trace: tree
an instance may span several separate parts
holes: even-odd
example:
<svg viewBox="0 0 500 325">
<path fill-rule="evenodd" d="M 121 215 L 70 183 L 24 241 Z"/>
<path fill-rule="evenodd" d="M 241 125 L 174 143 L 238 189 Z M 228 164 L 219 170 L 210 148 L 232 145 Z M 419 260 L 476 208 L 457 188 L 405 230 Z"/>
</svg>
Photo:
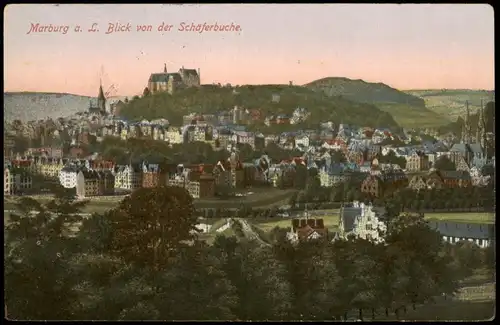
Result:
<svg viewBox="0 0 500 325">
<path fill-rule="evenodd" d="M 459 263 L 462 267 L 465 276 L 469 276 L 473 274 L 473 270 L 480 267 L 481 265 L 482 250 L 474 243 L 467 241 L 457 243 L 455 248 Z"/>
<path fill-rule="evenodd" d="M 321 188 L 320 178 L 316 175 L 317 176 L 310 177 L 308 178 L 305 190 L 307 196 L 309 201 L 312 200 L 317 200 L 319 197 L 319 192 Z"/>
<path fill-rule="evenodd" d="M 149 96 L 151 94 L 149 89 L 147 88 L 149 87 L 145 87 L 144 91 L 143 92 L 143 97 Z"/>
<path fill-rule="evenodd" d="M 14 139 L 14 144 L 13 149 L 12 149 L 14 154 L 21 153 L 19 154 L 24 154 L 29 147 L 30 145 L 30 139 L 26 137 L 22 136 L 16 136 Z"/>
<path fill-rule="evenodd" d="M 290 299 L 291 291 L 286 276 L 286 270 L 283 264 L 275 259 L 272 252 L 269 248 L 258 248 L 254 242 L 238 242 L 233 238 L 225 238 L 221 236 L 217 238 L 214 244 L 215 254 L 223 263 L 223 269 L 230 283 L 235 287 L 238 299 L 238 304 L 234 307 L 232 311 L 239 320 L 254 320 L 257 318 L 260 320 L 280 320 L 286 317 L 290 309 Z"/>
<path fill-rule="evenodd" d="M 455 171 L 456 169 L 455 163 L 450 160 L 447 156 L 443 155 L 436 160 L 433 167 L 440 171 Z"/>
<path fill-rule="evenodd" d="M 296 166 L 294 180 L 294 187 L 297 189 L 303 189 L 305 188 L 307 183 L 308 173 L 307 167 L 301 164 L 300 164 Z"/>
<path fill-rule="evenodd" d="M 44 204 L 28 197 L 22 197 L 19 201 L 16 208 L 17 212 L 12 214 L 5 227 L 4 252 L 6 306 L 9 306 L 9 318 L 20 320 L 44 320 L 48 319 L 59 320 L 70 319 L 76 295 L 72 289 L 78 279 L 69 272 L 71 259 L 79 252 L 78 240 L 68 235 L 74 232 L 74 228 L 81 218 L 78 214 L 86 202 L 76 202 L 68 192 L 56 187 L 54 199 Z"/>
<path fill-rule="evenodd" d="M 297 204 L 298 192 L 294 192 L 290 197 L 289 201 L 289 205 L 290 205 L 292 209 L 295 208 L 296 202 Z"/>
<path fill-rule="evenodd" d="M 398 248 L 408 259 L 409 263 L 405 265 L 406 271 L 409 276 L 407 290 L 407 294 L 412 304 L 424 302 L 430 298 L 442 293 L 451 294 L 455 293 L 458 288 L 458 284 L 457 279 L 454 275 L 454 270 L 450 269 L 449 262 L 449 256 L 441 254 L 443 250 L 443 243 L 439 232 L 430 228 L 424 218 L 423 214 L 402 214 L 392 220 L 386 239 L 387 244 Z"/>
<path fill-rule="evenodd" d="M 223 260 L 212 252 L 210 248 L 196 241 L 194 246 L 181 248 L 181 253 L 166 271 L 156 274 L 155 285 L 161 288 L 154 298 L 153 302 L 159 312 L 159 319 L 180 320 L 232 320 L 236 317 L 233 312 L 238 302 L 237 292 L 235 287 L 228 277 L 223 267 Z"/>
<path fill-rule="evenodd" d="M 196 236 L 191 233 L 196 230 L 197 219 L 194 213 L 192 198 L 186 189 L 178 187 L 161 187 L 159 188 L 140 188 L 124 199 L 118 207 L 108 212 L 107 217 L 111 222 L 111 247 L 112 253 L 123 258 L 127 261 L 143 266 L 147 266 L 157 270 L 165 267 L 169 259 L 174 256 L 183 241 L 193 240 Z"/>
</svg>

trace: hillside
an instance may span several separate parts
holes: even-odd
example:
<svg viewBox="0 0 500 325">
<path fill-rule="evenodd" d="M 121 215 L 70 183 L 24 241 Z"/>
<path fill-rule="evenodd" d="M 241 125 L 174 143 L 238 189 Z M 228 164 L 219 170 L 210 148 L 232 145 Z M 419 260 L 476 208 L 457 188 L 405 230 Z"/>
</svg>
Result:
<svg viewBox="0 0 500 325">
<path fill-rule="evenodd" d="M 447 89 L 437 90 L 430 89 L 426 90 L 406 90 L 405 93 L 415 96 L 417 96 L 424 100 L 427 108 L 443 116 L 450 121 L 456 121 L 457 117 L 465 115 L 465 102 L 469 100 L 469 106 L 471 113 L 476 113 L 480 106 L 481 99 L 483 99 L 484 106 L 489 101 L 494 101 L 494 91 L 480 90 L 469 90 Z"/>
<path fill-rule="evenodd" d="M 410 128 L 433 128 L 438 127 L 449 122 L 449 121 L 438 114 L 426 108 L 425 101 L 421 98 L 400 91 L 382 83 L 372 83 L 361 80 L 354 80 L 346 78 L 336 77 L 330 77 L 314 81 L 304 86 L 332 97 L 337 96 L 356 102 L 373 104 L 379 109 L 390 114 L 400 126 Z"/>
<path fill-rule="evenodd" d="M 329 77 L 314 81 L 304 86 L 316 91 L 322 91 L 329 96 L 341 96 L 352 101 L 368 103 L 393 103 L 409 105 L 417 107 L 424 107 L 426 103 L 422 99 L 400 91 L 382 83 L 372 83 L 361 80 L 355 80 L 339 77 Z"/>
<path fill-rule="evenodd" d="M 32 120 L 37 120 L 47 118 L 55 118 L 71 116 L 78 112 L 85 111 L 88 109 L 90 100 L 95 100 L 95 98 L 71 94 L 61 93 L 46 93 L 24 92 L 8 92 L 4 94 L 4 116 L 5 120 L 10 121 L 18 119 L 24 122 Z M 121 97 L 112 97 L 108 100 L 108 104 L 114 100 L 121 99 Z"/>
<path fill-rule="evenodd" d="M 259 109 L 264 116 L 283 114 L 291 114 L 298 107 L 305 107 L 312 113 L 306 127 L 316 126 L 321 122 L 330 120 L 339 123 L 343 123 L 372 126 L 398 127 L 398 125 L 390 115 L 369 104 L 352 102 L 344 98 L 334 97 L 329 97 L 324 94 L 299 86 L 277 85 L 247 85 L 236 88 L 212 86 L 206 86 L 184 90 L 172 95 L 165 93 L 160 93 L 133 100 L 121 111 L 122 116 L 130 120 L 165 118 L 174 124 L 181 124 L 182 116 L 194 111 L 202 113 L 215 113 L 230 109 L 236 105 L 241 105 L 249 109 Z M 279 95 L 279 102 L 273 102 L 273 95 Z"/>
</svg>

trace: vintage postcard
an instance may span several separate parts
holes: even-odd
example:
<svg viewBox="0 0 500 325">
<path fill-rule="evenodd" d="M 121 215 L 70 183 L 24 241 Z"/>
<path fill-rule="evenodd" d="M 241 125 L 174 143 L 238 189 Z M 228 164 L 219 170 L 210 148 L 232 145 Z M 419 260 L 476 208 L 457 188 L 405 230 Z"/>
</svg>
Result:
<svg viewBox="0 0 500 325">
<path fill-rule="evenodd" d="M 494 319 L 496 301 L 494 23 L 493 6 L 482 4 L 14 4 L 4 7 L 4 317 L 11 320 L 264 321 L 474 321 Z"/>
</svg>

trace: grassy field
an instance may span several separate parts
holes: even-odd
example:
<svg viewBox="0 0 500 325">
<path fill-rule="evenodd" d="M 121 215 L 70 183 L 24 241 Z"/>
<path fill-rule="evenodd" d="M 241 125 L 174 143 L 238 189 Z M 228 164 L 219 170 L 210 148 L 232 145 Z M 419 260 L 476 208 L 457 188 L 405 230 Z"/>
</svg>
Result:
<svg viewBox="0 0 500 325">
<path fill-rule="evenodd" d="M 403 104 L 393 104 L 389 103 L 379 104 L 377 102 L 376 106 L 380 109 L 392 115 L 395 121 L 401 126 L 405 128 L 435 128 L 446 124 L 450 122 L 447 118 L 435 112 L 428 109 L 415 107 Z"/>
<path fill-rule="evenodd" d="M 471 113 L 475 113 L 480 107 L 481 99 L 483 99 L 484 106 L 489 101 L 494 100 L 494 91 L 472 90 L 455 90 L 452 89 L 448 90 L 409 90 L 404 92 L 424 99 L 427 108 L 432 111 L 437 113 L 450 121 L 455 121 L 458 116 L 463 116 L 465 113 L 465 102 L 469 100 L 469 108 Z"/>
<path fill-rule="evenodd" d="M 425 218 L 429 220 L 437 221 L 437 220 L 454 222 L 475 223 L 480 223 L 495 224 L 495 213 L 477 212 L 464 212 L 462 213 L 425 213 Z"/>
<path fill-rule="evenodd" d="M 226 208 L 239 208 L 243 203 L 255 207 L 259 207 L 278 206 L 286 203 L 291 195 L 297 191 L 295 190 L 282 190 L 274 188 L 257 188 L 247 190 L 254 193 L 245 197 L 235 197 L 227 199 L 195 199 L 194 203 L 197 208 L 211 208 L 215 207 Z"/>
</svg>

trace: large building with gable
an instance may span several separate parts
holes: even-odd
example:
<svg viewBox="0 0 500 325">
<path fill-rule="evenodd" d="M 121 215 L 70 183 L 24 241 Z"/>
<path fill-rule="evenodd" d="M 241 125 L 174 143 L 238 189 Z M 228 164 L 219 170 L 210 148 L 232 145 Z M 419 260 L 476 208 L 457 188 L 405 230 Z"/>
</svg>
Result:
<svg viewBox="0 0 500 325">
<path fill-rule="evenodd" d="M 176 90 L 184 88 L 195 87 L 200 87 L 200 69 L 186 69 L 183 67 L 177 72 L 169 73 L 165 63 L 163 73 L 151 73 L 148 83 L 148 88 L 151 93 L 163 92 L 167 92 L 173 94 Z"/>
</svg>

